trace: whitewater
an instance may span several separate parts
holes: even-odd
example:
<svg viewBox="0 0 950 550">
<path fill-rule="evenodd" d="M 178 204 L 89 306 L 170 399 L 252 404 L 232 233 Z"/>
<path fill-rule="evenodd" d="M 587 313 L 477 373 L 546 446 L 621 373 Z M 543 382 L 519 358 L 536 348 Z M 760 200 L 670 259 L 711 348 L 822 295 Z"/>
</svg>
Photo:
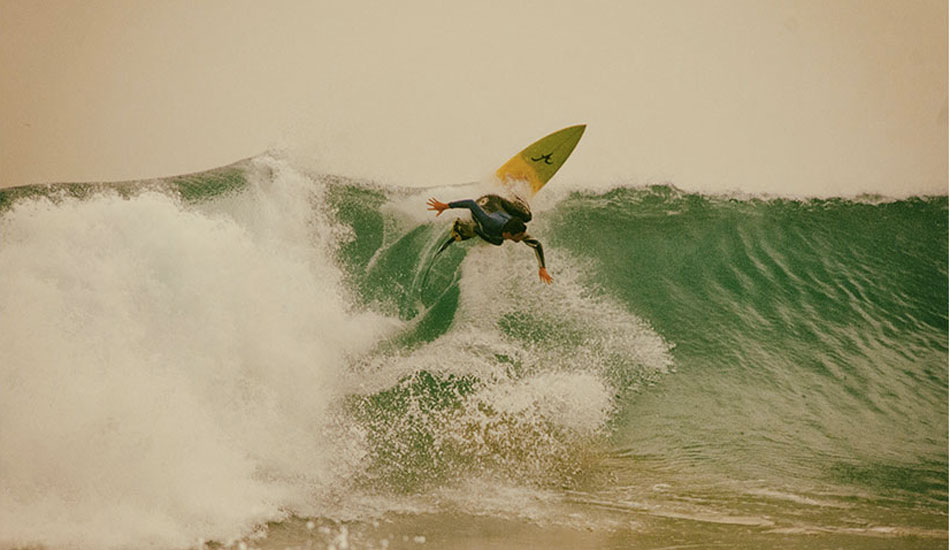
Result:
<svg viewBox="0 0 950 550">
<path fill-rule="evenodd" d="M 0 548 L 356 548 L 530 546 L 573 548 L 703 546 L 802 548 L 934 548 L 947 546 L 948 197 L 791 198 L 701 195 L 665 186 L 622 185 L 596 191 L 556 180 L 537 197 L 530 232 L 543 242 L 554 285 L 541 285 L 529 247 L 465 242 L 435 256 L 452 218 L 425 212 L 426 197 L 448 200 L 477 196 L 490 189 L 487 182 L 409 190 L 305 170 L 279 155 L 263 155 L 225 168 L 178 178 L 114 184 L 72 184 L 0 190 Z"/>
</svg>

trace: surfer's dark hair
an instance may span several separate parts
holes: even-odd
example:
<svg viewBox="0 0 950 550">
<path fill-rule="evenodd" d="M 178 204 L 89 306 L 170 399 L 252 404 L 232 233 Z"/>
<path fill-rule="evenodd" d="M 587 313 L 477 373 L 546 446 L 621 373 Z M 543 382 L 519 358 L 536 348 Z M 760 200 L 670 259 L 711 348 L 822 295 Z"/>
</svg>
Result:
<svg viewBox="0 0 950 550">
<path fill-rule="evenodd" d="M 525 223 L 521 220 L 517 218 L 511 218 L 506 222 L 502 228 L 502 233 L 507 233 L 511 235 L 516 235 L 522 233 L 526 231 L 526 227 Z"/>
</svg>

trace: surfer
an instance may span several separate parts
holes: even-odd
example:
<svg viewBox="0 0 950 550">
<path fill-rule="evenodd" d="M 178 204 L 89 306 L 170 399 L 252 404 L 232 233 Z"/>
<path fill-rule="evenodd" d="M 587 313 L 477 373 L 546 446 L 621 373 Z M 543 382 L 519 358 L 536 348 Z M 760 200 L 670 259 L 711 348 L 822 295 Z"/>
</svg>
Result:
<svg viewBox="0 0 950 550">
<path fill-rule="evenodd" d="M 542 246 L 540 242 L 526 233 L 526 223 L 533 218 L 527 205 L 520 201 L 511 201 L 497 195 L 490 194 L 483 196 L 476 200 L 467 199 L 444 203 L 432 198 L 427 201 L 428 210 L 435 211 L 437 216 L 447 209 L 456 208 L 466 208 L 471 211 L 472 220 L 467 221 L 457 218 L 450 233 L 450 238 L 440 247 L 439 253 L 454 242 L 470 239 L 476 235 L 493 245 L 500 246 L 506 240 L 525 243 L 535 251 L 539 266 L 539 277 L 542 282 L 550 284 L 553 280 L 546 270 Z"/>
</svg>

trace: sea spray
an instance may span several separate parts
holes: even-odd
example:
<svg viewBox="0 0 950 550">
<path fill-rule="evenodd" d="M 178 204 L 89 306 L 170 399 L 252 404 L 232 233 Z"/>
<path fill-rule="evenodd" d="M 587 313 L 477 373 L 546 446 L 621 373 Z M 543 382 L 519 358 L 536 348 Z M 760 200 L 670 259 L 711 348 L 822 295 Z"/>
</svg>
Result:
<svg viewBox="0 0 950 550">
<path fill-rule="evenodd" d="M 361 397 L 352 399 L 352 412 L 368 429 L 371 466 L 368 472 L 373 483 L 386 485 L 397 492 L 463 483 L 478 475 L 539 488 L 570 483 L 573 474 L 606 437 L 617 400 L 670 369 L 669 347 L 647 324 L 605 296 L 583 290 L 569 258 L 564 256 L 558 284 L 548 287 L 537 281 L 527 247 L 492 248 L 475 245 L 460 264 L 459 298 L 453 299 L 445 332 L 434 337 L 410 324 L 406 329 L 416 337 L 399 336 L 399 342 L 417 342 L 365 358 L 355 377 L 364 381 Z M 521 277 L 510 277 L 515 269 L 523 272 Z M 518 261 L 522 252 L 530 262 Z"/>
<path fill-rule="evenodd" d="M 249 191 L 225 198 L 231 206 L 185 204 L 173 193 L 145 192 L 125 198 L 109 191 L 80 200 L 23 200 L 3 214 L 0 224 L 0 441 L 0 513 L 4 518 L 0 543 L 84 547 L 181 547 L 202 539 L 227 540 L 336 488 L 360 459 L 359 432 L 340 427 L 330 405 L 337 399 L 346 358 L 367 348 L 393 325 L 377 315 L 352 311 L 330 254 L 334 229 L 313 212 L 315 182 L 296 174 L 279 174 L 250 184 Z"/>
</svg>

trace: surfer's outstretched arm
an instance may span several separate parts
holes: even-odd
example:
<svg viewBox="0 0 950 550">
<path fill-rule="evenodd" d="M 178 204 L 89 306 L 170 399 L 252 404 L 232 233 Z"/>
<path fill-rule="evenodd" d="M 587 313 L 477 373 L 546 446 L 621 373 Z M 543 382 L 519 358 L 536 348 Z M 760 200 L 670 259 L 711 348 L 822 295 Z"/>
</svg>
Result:
<svg viewBox="0 0 950 550">
<path fill-rule="evenodd" d="M 448 203 L 448 208 L 464 208 L 469 209 L 473 217 L 481 227 L 490 227 L 494 224 L 486 212 L 472 199 L 465 199 Z"/>
<path fill-rule="evenodd" d="M 428 210 L 436 212 L 436 216 L 439 216 L 446 209 L 450 208 L 448 204 L 441 202 L 434 198 L 430 198 L 427 202 Z"/>
<path fill-rule="evenodd" d="M 539 277 L 542 282 L 550 284 L 553 280 L 546 270 L 542 245 L 541 245 L 540 241 L 529 236 L 525 236 L 521 241 L 530 247 L 534 249 L 539 265 Z"/>
<path fill-rule="evenodd" d="M 454 208 L 466 208 L 470 210 L 475 219 L 482 223 L 487 220 L 488 216 L 485 212 L 474 200 L 468 199 L 460 200 L 447 203 L 441 202 L 434 198 L 430 198 L 427 202 L 428 210 L 435 211 L 437 216 L 447 209 Z"/>
<path fill-rule="evenodd" d="M 430 198 L 427 203 L 429 210 L 436 211 L 437 216 L 441 214 L 444 210 L 452 208 L 466 208 L 470 210 L 474 219 L 476 220 L 480 227 L 490 227 L 497 225 L 481 207 L 474 200 L 468 199 L 454 201 L 446 204 L 439 201 L 434 198 Z M 494 244 L 500 244 L 502 239 L 496 238 L 497 242 L 490 240 Z"/>
</svg>

